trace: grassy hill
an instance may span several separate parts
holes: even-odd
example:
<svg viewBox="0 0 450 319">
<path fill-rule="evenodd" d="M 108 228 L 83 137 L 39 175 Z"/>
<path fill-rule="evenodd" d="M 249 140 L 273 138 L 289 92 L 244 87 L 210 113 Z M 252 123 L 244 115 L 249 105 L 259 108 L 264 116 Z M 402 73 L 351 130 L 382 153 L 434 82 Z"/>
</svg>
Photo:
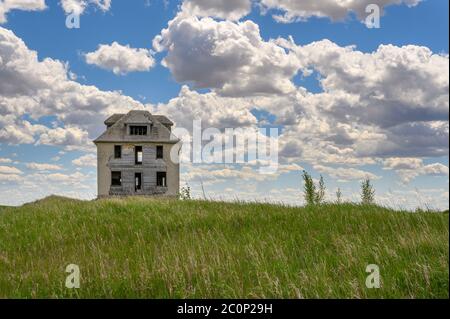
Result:
<svg viewBox="0 0 450 319">
<path fill-rule="evenodd" d="M 449 298 L 449 214 L 397 212 L 377 207 L 364 207 L 356 205 L 331 205 L 314 208 L 294 208 L 261 204 L 239 204 L 191 201 L 153 200 L 146 199 L 106 200 L 87 202 L 53 197 L 17 208 L 3 208 L 0 217 L 0 298 L 124 297 L 129 298 L 239 298 L 243 297 L 292 298 Z M 65 269 L 68 264 L 78 264 L 81 271 L 81 288 L 76 290 L 65 289 Z M 367 289 L 365 285 L 368 264 L 379 264 L 382 280 L 382 289 Z"/>
</svg>

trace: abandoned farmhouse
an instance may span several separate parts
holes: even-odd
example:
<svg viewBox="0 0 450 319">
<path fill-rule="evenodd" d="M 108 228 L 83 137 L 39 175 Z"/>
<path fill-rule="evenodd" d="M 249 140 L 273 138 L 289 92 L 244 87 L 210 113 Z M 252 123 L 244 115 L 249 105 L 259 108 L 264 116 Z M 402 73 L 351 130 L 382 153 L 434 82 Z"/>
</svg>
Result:
<svg viewBox="0 0 450 319">
<path fill-rule="evenodd" d="M 131 111 L 127 114 L 114 114 L 105 121 L 106 131 L 93 142 L 97 145 L 98 197 L 138 195 L 146 195 L 177 196 L 179 191 L 180 169 L 179 164 L 173 162 L 170 154 L 173 148 L 178 147 L 180 140 L 173 136 L 172 131 L 173 124 L 166 116 L 153 115 L 147 111 Z"/>
</svg>

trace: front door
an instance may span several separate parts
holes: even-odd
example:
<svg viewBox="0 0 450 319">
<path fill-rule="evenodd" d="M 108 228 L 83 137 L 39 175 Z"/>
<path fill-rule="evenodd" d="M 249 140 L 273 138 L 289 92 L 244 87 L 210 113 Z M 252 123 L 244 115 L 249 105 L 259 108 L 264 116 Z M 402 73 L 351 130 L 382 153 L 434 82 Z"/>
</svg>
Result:
<svg viewBox="0 0 450 319">
<path fill-rule="evenodd" d="M 135 191 L 137 192 L 142 190 L 142 173 L 135 173 Z"/>
</svg>

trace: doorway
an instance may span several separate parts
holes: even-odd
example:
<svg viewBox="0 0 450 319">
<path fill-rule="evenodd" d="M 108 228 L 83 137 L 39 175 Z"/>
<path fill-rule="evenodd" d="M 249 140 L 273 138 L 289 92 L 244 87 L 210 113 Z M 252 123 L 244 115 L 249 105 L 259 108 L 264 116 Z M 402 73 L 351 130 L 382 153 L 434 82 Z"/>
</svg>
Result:
<svg viewBox="0 0 450 319">
<path fill-rule="evenodd" d="M 135 191 L 137 192 L 142 190 L 142 173 L 135 173 Z"/>
</svg>

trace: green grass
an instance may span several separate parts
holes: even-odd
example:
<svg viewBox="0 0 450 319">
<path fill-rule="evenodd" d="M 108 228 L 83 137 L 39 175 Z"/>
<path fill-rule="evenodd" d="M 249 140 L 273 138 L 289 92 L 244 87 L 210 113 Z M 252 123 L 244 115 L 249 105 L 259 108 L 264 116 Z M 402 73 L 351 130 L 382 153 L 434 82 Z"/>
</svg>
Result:
<svg viewBox="0 0 450 319">
<path fill-rule="evenodd" d="M 3 208 L 0 215 L 0 298 L 262 298 L 449 298 L 449 214 L 399 212 L 377 207 L 365 207 L 349 204 L 307 208 L 297 208 L 260 204 L 138 199 L 106 200 L 87 202 L 53 197 L 17 208 Z M 68 264 L 78 264 L 81 271 L 81 288 L 75 291 L 65 288 L 65 269 Z M 369 289 L 365 288 L 366 268 L 368 264 L 378 264 L 381 270 L 382 289 Z"/>
</svg>

